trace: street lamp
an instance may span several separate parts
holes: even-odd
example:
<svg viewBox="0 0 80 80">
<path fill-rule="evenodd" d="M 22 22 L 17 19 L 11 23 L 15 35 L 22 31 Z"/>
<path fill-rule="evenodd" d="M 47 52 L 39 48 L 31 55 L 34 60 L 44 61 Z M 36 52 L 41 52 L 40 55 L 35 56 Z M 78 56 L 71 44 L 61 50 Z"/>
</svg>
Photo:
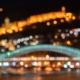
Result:
<svg viewBox="0 0 80 80">
<path fill-rule="evenodd" d="M 0 8 L 0 12 L 4 11 L 2 10 L 4 9 Z"/>
</svg>

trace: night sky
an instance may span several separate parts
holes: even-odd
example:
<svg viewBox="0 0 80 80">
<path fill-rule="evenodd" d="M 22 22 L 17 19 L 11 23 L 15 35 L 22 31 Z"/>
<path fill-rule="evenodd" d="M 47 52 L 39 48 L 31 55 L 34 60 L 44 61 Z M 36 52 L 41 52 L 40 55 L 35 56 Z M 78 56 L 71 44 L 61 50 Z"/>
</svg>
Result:
<svg viewBox="0 0 80 80">
<path fill-rule="evenodd" d="M 4 8 L 3 9 L 3 12 L 0 13 L 0 25 L 2 23 L 5 17 L 9 17 L 11 20 L 12 21 L 16 21 L 25 19 L 31 15 L 43 13 L 54 11 L 60 10 L 61 8 L 61 6 L 65 6 L 67 9 L 67 11 L 79 12 L 80 8 L 79 0 L 1 0 L 3 1 L 0 0 L 0 7 Z"/>
</svg>

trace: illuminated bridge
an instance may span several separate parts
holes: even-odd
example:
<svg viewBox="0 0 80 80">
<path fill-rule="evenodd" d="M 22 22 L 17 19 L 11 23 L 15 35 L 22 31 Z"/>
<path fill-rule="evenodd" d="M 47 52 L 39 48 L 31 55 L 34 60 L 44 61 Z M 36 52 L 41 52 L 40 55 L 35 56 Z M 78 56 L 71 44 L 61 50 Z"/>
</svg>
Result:
<svg viewBox="0 0 80 80">
<path fill-rule="evenodd" d="M 27 54 L 31 52 L 40 51 L 48 51 L 57 52 L 63 54 L 65 54 L 71 57 L 79 57 L 80 55 L 80 50 L 78 49 L 65 46 L 55 46 L 48 44 L 43 44 L 41 45 L 32 46 L 24 47 L 20 48 L 10 52 L 0 53 L 0 58 L 7 58 L 19 56 L 23 54 Z"/>
</svg>

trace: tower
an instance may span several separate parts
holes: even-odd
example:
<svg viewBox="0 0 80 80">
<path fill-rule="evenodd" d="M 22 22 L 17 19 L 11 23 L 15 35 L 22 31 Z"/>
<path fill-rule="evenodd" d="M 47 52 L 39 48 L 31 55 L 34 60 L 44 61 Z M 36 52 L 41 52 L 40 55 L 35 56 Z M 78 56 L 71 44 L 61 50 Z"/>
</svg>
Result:
<svg viewBox="0 0 80 80">
<path fill-rule="evenodd" d="M 5 27 L 11 26 L 12 23 L 11 23 L 9 18 L 8 17 L 4 19 L 4 24 L 3 22 L 2 26 Z"/>
<path fill-rule="evenodd" d="M 61 9 L 62 12 L 66 12 L 66 9 L 63 5 Z"/>
</svg>

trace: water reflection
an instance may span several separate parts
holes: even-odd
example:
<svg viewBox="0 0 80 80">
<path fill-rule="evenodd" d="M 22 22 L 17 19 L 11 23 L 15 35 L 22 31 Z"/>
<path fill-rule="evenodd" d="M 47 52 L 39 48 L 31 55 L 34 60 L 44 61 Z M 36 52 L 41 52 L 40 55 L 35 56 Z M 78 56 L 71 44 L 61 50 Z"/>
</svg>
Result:
<svg viewBox="0 0 80 80">
<path fill-rule="evenodd" d="M 39 72 L 34 72 L 36 73 L 29 72 L 24 75 L 2 75 L 0 76 L 0 80 L 79 80 L 80 78 L 80 72 L 78 71 L 79 72 L 75 71 L 70 72 L 66 71 L 68 72 L 64 71 L 57 71 L 59 72 L 49 71 L 50 72 L 47 71 L 43 72 L 45 71 L 41 72 L 43 71 Z"/>
</svg>

